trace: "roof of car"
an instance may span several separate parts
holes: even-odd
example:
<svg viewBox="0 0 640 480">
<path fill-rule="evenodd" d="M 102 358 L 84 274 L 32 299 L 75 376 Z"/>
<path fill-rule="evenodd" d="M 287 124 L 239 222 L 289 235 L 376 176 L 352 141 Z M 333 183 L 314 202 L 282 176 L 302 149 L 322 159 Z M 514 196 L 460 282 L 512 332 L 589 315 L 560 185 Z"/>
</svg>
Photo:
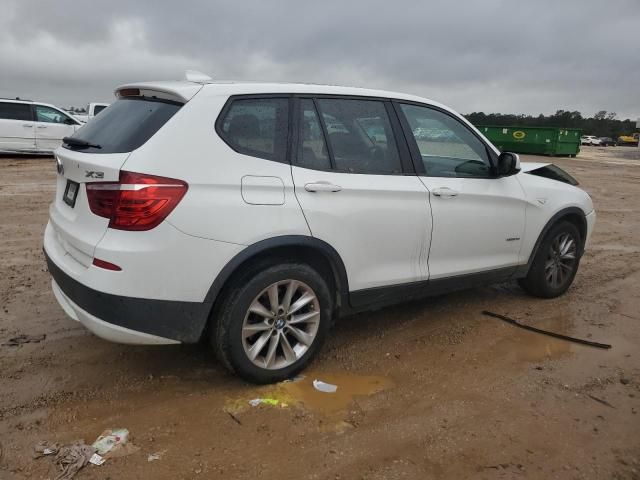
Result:
<svg viewBox="0 0 640 480">
<path fill-rule="evenodd" d="M 34 101 L 27 99 L 22 99 L 18 97 L 12 98 L 8 98 L 0 97 L 0 101 L 4 102 L 15 103 L 35 103 Z"/>
<path fill-rule="evenodd" d="M 30 100 L 26 99 L 16 98 L 4 98 L 0 97 L 0 102 L 7 103 L 15 103 L 32 104 L 44 106 L 53 108 L 59 110 L 65 110 L 55 105 L 43 102 Z"/>
<path fill-rule="evenodd" d="M 165 81 L 132 83 L 119 86 L 116 91 L 128 88 L 135 88 L 161 91 L 175 94 L 187 101 L 202 89 L 222 95 L 295 93 L 308 94 L 328 94 L 358 96 L 366 96 L 399 99 L 427 103 L 449 110 L 446 106 L 425 98 L 414 95 L 383 90 L 344 86 L 320 84 L 276 82 L 242 81 L 230 80 L 216 80 L 204 82 L 176 81 Z"/>
</svg>

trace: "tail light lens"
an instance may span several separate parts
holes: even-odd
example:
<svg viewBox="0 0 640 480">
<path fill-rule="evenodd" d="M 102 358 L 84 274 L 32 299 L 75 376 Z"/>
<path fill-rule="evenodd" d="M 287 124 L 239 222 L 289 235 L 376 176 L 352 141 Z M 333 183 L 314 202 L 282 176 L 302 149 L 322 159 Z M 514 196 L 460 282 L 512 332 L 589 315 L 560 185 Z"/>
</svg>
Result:
<svg viewBox="0 0 640 480">
<path fill-rule="evenodd" d="M 179 203 L 187 191 L 189 185 L 183 181 L 164 177 L 121 171 L 119 182 L 103 182 L 87 183 L 86 188 L 89 206 L 93 213 L 102 217 L 109 218 L 109 228 L 132 231 L 142 231 L 152 229 L 161 223 Z"/>
</svg>

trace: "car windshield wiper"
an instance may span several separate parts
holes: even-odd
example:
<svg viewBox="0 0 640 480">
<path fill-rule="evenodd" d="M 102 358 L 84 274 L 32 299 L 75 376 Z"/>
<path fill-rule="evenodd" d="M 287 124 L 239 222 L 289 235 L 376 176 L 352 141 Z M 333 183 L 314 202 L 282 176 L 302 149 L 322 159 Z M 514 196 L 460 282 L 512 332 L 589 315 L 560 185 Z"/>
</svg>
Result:
<svg viewBox="0 0 640 480">
<path fill-rule="evenodd" d="M 100 149 L 103 147 L 100 145 L 91 143 L 84 140 L 79 139 L 71 137 L 64 137 L 62 142 L 72 147 L 87 148 L 91 147 Z"/>
</svg>

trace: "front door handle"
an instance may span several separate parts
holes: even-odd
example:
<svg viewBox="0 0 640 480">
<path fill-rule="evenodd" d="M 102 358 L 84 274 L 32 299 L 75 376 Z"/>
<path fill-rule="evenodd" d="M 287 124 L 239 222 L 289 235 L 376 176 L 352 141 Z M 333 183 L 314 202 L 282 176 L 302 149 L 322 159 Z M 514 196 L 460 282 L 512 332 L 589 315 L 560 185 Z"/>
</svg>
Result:
<svg viewBox="0 0 640 480">
<path fill-rule="evenodd" d="M 23 124 L 23 127 L 31 128 L 35 125 L 32 124 Z"/>
<path fill-rule="evenodd" d="M 459 192 L 455 190 L 448 187 L 439 187 L 432 190 L 433 195 L 443 198 L 449 198 L 456 197 L 459 193 Z"/>
<path fill-rule="evenodd" d="M 320 182 L 307 183 L 304 187 L 306 191 L 311 192 L 338 192 L 342 190 L 342 187 L 340 186 L 329 183 L 330 182 L 318 181 Z"/>
</svg>

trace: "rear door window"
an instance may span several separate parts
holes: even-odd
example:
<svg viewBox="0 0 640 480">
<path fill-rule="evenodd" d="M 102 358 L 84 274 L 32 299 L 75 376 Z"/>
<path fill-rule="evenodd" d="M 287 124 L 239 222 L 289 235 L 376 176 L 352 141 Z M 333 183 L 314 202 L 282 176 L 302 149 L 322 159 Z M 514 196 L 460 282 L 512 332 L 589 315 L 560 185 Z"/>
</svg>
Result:
<svg viewBox="0 0 640 480">
<path fill-rule="evenodd" d="M 0 102 L 0 119 L 18 120 L 25 121 L 33 121 L 32 114 L 31 105 L 29 104 L 16 103 L 6 102 Z"/>
<path fill-rule="evenodd" d="M 181 108 L 182 104 L 173 101 L 143 97 L 126 97 L 119 99 L 76 132 L 72 137 L 76 142 L 65 144 L 66 148 L 94 153 L 124 153 L 133 151 L 142 145 L 151 137 Z M 82 141 L 91 146 L 82 146 Z"/>
<path fill-rule="evenodd" d="M 331 165 L 323 131 L 313 100 L 309 99 L 302 99 L 300 102 L 300 123 L 301 121 L 298 148 L 297 164 L 302 167 L 314 169 L 327 170 L 331 169 Z"/>
<path fill-rule="evenodd" d="M 318 99 L 317 101 L 325 127 L 335 170 L 350 173 L 377 174 L 398 174 L 402 172 L 400 157 L 384 102 L 376 100 L 337 99 Z"/>
<path fill-rule="evenodd" d="M 282 162 L 286 162 L 286 156 L 288 132 L 288 98 L 252 98 L 233 100 L 226 112 L 217 126 L 218 133 L 231 148 L 240 153 L 251 156 Z"/>
</svg>

